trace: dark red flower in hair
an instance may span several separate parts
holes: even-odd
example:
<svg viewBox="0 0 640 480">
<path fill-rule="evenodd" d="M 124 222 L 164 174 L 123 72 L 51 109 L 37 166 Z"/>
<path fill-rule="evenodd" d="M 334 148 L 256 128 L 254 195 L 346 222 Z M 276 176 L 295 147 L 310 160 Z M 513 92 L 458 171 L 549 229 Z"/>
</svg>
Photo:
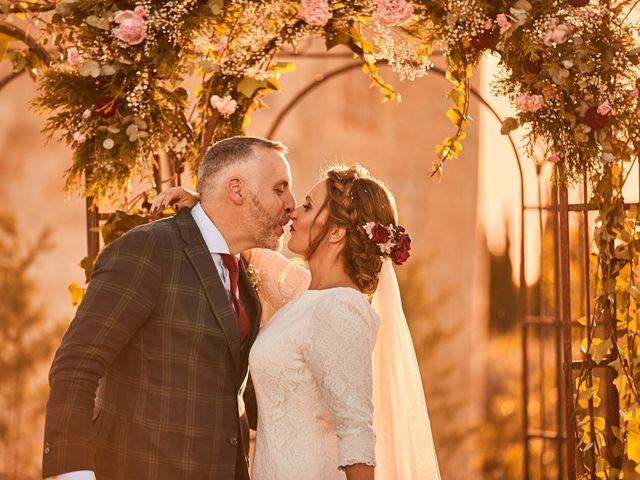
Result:
<svg viewBox="0 0 640 480">
<path fill-rule="evenodd" d="M 411 243 L 411 239 L 409 235 L 404 232 L 404 227 L 398 227 L 399 234 L 396 241 L 396 244 L 392 250 L 390 256 L 393 262 L 397 265 L 401 265 L 406 262 L 410 255 Z"/>
<path fill-rule="evenodd" d="M 373 228 L 372 227 L 371 234 L 371 239 L 375 242 L 379 244 L 384 244 L 388 242 L 390 238 L 390 235 L 388 231 L 385 227 L 378 223 L 377 222 Z"/>
</svg>

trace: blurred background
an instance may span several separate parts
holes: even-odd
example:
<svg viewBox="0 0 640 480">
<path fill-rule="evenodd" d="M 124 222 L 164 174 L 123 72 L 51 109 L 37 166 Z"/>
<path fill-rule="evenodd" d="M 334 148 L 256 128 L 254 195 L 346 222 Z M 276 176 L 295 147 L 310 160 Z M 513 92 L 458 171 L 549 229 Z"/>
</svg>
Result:
<svg viewBox="0 0 640 480">
<path fill-rule="evenodd" d="M 281 78 L 282 91 L 264 99 L 267 109 L 254 113 L 247 134 L 274 138 L 288 145 L 296 198 L 301 199 L 318 179 L 321 168 L 333 162 L 360 163 L 388 184 L 397 199 L 401 222 L 413 237 L 412 259 L 398 270 L 405 309 L 419 358 L 443 479 L 522 479 L 522 357 L 519 300 L 521 221 L 521 197 L 518 164 L 507 138 L 500 134 L 500 123 L 476 97 L 472 102 L 473 121 L 460 158 L 446 163 L 442 181 L 430 176 L 435 145 L 454 131 L 445 114 L 450 104 L 443 96 L 451 85 L 435 71 L 413 82 L 400 82 L 387 67 L 381 71 L 402 95 L 402 103 L 381 103 L 381 96 L 351 58 L 337 49 L 328 55 L 311 43 L 294 59 L 297 69 Z M 71 151 L 62 144 L 46 143 L 40 133 L 44 120 L 29 109 L 37 86 L 24 74 L 0 90 L 0 292 L 0 480 L 40 478 L 44 404 L 48 393 L 47 372 L 54 352 L 74 312 L 68 287 L 73 282 L 84 284 L 84 273 L 77 263 L 86 255 L 85 198 L 67 198 L 63 190 L 65 169 L 70 165 Z M 545 213 L 525 217 L 525 279 L 531 293 L 551 288 L 553 278 L 540 255 L 541 244 L 549 240 Z M 548 203 L 550 167 L 522 154 L 525 204 Z M 491 95 L 490 81 L 497 67 L 495 58 L 487 56 L 474 75 L 474 88 L 504 118 L 512 112 L 508 103 Z M 553 409 L 558 395 L 552 386 L 546 390 L 548 409 Z M 0 74 L 10 70 L 10 64 L 0 64 Z M 182 178 L 189 187 L 189 173 Z"/>
</svg>

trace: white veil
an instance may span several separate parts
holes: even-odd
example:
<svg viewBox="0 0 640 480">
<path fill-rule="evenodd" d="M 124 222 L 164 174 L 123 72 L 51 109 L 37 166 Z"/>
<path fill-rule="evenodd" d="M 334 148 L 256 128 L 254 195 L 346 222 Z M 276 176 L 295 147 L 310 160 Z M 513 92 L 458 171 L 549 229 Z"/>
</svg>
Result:
<svg viewBox="0 0 640 480">
<path fill-rule="evenodd" d="M 384 260 L 379 284 L 373 298 L 372 305 L 380 317 L 380 328 L 373 354 L 373 385 L 374 427 L 377 439 L 375 477 L 386 480 L 439 480 L 440 476 L 425 398 L 416 355 L 402 306 L 397 279 L 390 260 Z"/>
</svg>

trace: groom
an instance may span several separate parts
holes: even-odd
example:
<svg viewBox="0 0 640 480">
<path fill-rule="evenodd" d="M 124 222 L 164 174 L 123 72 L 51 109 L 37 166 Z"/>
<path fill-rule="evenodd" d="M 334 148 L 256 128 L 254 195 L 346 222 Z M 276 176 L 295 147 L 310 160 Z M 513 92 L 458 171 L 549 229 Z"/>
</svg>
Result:
<svg viewBox="0 0 640 480">
<path fill-rule="evenodd" d="M 248 480 L 248 428 L 242 395 L 246 384 L 249 349 L 259 331 L 260 305 L 238 252 L 254 247 L 277 248 L 295 201 L 292 194 L 290 170 L 282 144 L 255 137 L 235 137 L 218 142 L 207 152 L 198 172 L 198 188 L 202 201 L 192 209 L 182 209 L 176 216 L 136 228 L 107 246 L 98 258 L 86 294 L 57 351 L 50 372 L 50 395 L 46 411 L 43 465 L 43 476 L 63 480 L 79 479 L 117 480 Z"/>
</svg>

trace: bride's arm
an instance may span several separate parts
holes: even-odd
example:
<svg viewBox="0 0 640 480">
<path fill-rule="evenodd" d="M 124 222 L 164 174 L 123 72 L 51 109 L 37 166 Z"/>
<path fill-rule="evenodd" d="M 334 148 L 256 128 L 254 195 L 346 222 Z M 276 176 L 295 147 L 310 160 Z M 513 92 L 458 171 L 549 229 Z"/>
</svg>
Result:
<svg viewBox="0 0 640 480">
<path fill-rule="evenodd" d="M 256 269 L 259 278 L 257 287 L 258 293 L 264 301 L 268 303 L 276 311 L 300 293 L 308 289 L 311 278 L 309 270 L 301 264 L 291 260 L 276 251 L 265 249 L 251 249 L 242 253 L 243 258 Z"/>
<path fill-rule="evenodd" d="M 338 442 L 338 467 L 345 471 L 348 480 L 370 480 L 374 479 L 375 453 L 375 434 L 373 428 L 372 369 L 372 354 L 375 328 L 366 309 L 366 301 L 354 298 L 353 294 L 337 292 L 323 300 L 311 314 L 310 323 L 302 342 L 302 354 L 320 389 L 324 400 L 331 413 Z"/>
</svg>

